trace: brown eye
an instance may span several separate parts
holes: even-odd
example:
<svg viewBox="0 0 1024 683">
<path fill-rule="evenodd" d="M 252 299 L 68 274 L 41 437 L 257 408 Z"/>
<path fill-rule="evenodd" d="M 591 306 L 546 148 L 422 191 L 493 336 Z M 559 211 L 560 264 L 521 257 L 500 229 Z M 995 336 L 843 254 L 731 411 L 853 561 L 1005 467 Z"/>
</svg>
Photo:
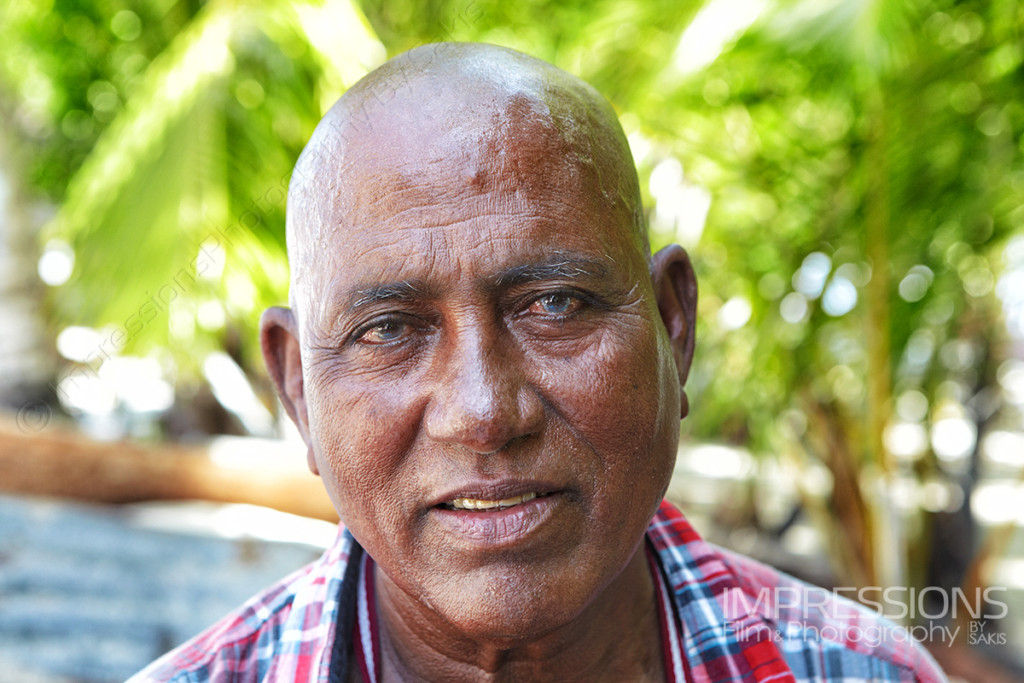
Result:
<svg viewBox="0 0 1024 683">
<path fill-rule="evenodd" d="M 405 323 L 393 320 L 385 320 L 371 327 L 369 327 L 359 335 L 359 341 L 368 344 L 385 344 L 399 340 L 406 334 L 409 326 Z"/>
<path fill-rule="evenodd" d="M 582 304 L 579 298 L 571 294 L 560 292 L 547 294 L 535 300 L 530 308 L 530 312 L 553 316 L 563 316 L 570 315 L 580 309 Z"/>
</svg>

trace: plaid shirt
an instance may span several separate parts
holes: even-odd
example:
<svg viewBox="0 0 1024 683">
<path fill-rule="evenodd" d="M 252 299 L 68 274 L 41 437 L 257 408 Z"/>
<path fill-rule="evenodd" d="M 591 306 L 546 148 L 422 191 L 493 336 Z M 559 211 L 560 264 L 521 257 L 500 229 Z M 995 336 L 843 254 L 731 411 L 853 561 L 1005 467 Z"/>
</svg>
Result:
<svg viewBox="0 0 1024 683">
<path fill-rule="evenodd" d="M 904 681 L 935 682 L 947 680 L 925 651 L 903 629 L 859 606 L 743 557 L 729 553 L 704 542 L 676 508 L 664 502 L 648 528 L 648 538 L 671 598 L 675 616 L 669 630 L 684 655 L 674 678 L 704 683 L 723 681 Z M 164 656 L 131 679 L 129 683 L 165 681 L 196 683 L 238 681 L 326 681 L 342 683 L 338 660 L 347 660 L 355 631 L 356 597 L 362 562 L 352 561 L 363 552 L 343 528 L 334 544 L 317 561 L 272 586 L 198 636 Z"/>
<path fill-rule="evenodd" d="M 664 502 L 648 530 L 674 595 L 691 680 L 700 682 L 741 681 L 900 681 L 929 683 L 947 680 L 930 656 L 900 627 L 857 604 L 800 581 L 750 559 L 724 551 L 703 541 L 677 509 Z"/>
</svg>

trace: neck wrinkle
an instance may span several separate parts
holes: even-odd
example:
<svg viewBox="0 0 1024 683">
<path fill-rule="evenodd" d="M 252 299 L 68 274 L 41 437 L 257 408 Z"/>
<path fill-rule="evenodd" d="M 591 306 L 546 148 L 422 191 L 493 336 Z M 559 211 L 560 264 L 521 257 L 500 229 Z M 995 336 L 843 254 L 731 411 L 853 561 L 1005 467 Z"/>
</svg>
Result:
<svg viewBox="0 0 1024 683">
<path fill-rule="evenodd" d="M 623 572 L 571 623 L 534 641 L 510 646 L 477 641 L 455 632 L 425 604 L 407 595 L 374 564 L 381 649 L 381 680 L 385 683 L 427 682 L 440 680 L 502 683 L 506 681 L 665 681 L 665 676 L 654 584 L 641 542 Z"/>
</svg>

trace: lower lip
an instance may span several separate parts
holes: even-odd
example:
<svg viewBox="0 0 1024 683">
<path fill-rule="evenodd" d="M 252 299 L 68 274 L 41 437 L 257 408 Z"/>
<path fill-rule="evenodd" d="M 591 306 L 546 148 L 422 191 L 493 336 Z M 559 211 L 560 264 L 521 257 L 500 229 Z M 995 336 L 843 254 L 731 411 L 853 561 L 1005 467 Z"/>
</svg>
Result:
<svg viewBox="0 0 1024 683">
<path fill-rule="evenodd" d="M 435 518 L 443 525 L 458 536 L 476 544 L 494 547 L 502 547 L 517 543 L 535 532 L 552 517 L 561 501 L 561 494 L 549 494 L 508 508 L 489 511 L 450 509 L 442 507 L 434 508 Z"/>
</svg>

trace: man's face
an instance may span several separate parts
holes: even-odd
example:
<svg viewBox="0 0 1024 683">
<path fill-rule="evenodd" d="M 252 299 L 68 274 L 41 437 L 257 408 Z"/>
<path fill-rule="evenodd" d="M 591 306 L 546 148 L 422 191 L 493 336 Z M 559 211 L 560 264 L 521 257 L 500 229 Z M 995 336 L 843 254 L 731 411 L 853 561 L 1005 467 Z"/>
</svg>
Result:
<svg viewBox="0 0 1024 683">
<path fill-rule="evenodd" d="M 333 230 L 306 276 L 298 312 L 302 386 L 298 420 L 311 445 L 312 457 L 341 518 L 393 584 L 465 633 L 514 638 L 552 629 L 576 617 L 615 578 L 631 558 L 667 486 L 676 451 L 681 387 L 646 259 L 642 254 L 626 208 L 600 196 L 596 174 L 551 157 L 542 135 L 483 139 L 467 154 L 464 138 L 419 149 L 411 137 L 391 153 L 369 148 L 350 158 L 335 194 L 308 217 Z"/>
</svg>

